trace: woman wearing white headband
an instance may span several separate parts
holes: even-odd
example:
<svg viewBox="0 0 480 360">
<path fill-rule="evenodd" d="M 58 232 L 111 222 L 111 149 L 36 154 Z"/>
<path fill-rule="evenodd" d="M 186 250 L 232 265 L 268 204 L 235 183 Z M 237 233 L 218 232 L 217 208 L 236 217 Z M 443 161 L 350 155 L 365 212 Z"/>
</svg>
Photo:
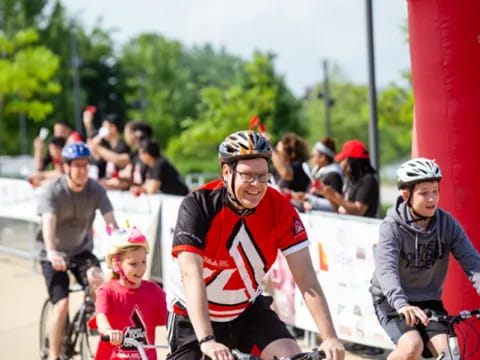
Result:
<svg viewBox="0 0 480 360">
<path fill-rule="evenodd" d="M 343 182 L 343 175 L 341 167 L 334 160 L 336 150 L 334 138 L 326 137 L 314 145 L 311 153 L 312 175 L 313 181 L 309 194 L 305 194 L 304 209 L 309 210 L 336 211 L 336 207 L 331 202 L 319 194 L 320 188 L 323 184 L 327 185 L 340 194 L 342 194 Z"/>
</svg>

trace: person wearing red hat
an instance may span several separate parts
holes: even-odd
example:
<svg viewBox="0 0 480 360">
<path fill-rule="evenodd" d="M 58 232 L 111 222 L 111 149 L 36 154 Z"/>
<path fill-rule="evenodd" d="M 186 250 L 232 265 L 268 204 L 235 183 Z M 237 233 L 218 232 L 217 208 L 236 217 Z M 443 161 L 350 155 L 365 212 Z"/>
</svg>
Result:
<svg viewBox="0 0 480 360">
<path fill-rule="evenodd" d="M 379 186 L 375 171 L 370 162 L 370 158 L 368 150 L 361 141 L 355 139 L 345 142 L 340 153 L 335 156 L 335 160 L 340 163 L 346 179 L 345 191 L 343 196 L 327 185 L 321 187 L 321 191 L 323 196 L 328 199 L 337 207 L 340 213 L 370 217 L 376 217 L 378 208 L 379 194 Z"/>
</svg>

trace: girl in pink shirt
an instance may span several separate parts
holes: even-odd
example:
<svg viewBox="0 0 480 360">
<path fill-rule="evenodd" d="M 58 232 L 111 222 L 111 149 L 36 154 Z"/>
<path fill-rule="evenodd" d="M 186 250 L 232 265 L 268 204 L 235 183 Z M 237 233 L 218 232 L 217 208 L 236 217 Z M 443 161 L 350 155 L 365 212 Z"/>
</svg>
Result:
<svg viewBox="0 0 480 360">
<path fill-rule="evenodd" d="M 97 291 L 96 310 L 96 321 L 100 333 L 110 336 L 110 342 L 100 342 L 95 359 L 141 359 L 137 349 L 128 345 L 122 345 L 123 337 L 129 337 L 145 344 L 155 344 L 155 327 L 165 325 L 167 313 L 164 291 L 154 282 L 142 279 L 147 267 L 147 254 L 149 250 L 148 242 L 143 234 L 135 227 L 130 228 L 127 223 L 127 228 L 116 231 L 106 228 L 110 236 L 106 251 L 106 264 L 112 271 L 111 279 L 101 285 Z M 152 349 L 146 349 L 149 360 L 157 360 L 156 351 Z"/>
</svg>

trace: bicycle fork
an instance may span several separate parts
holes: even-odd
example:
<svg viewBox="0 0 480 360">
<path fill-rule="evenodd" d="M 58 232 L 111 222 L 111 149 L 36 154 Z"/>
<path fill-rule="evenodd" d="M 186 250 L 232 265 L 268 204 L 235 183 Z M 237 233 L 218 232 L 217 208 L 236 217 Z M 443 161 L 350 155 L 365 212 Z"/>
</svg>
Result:
<svg viewBox="0 0 480 360">
<path fill-rule="evenodd" d="M 460 354 L 458 340 L 457 336 L 454 334 L 449 334 L 448 339 L 448 347 L 444 351 L 438 358 L 437 356 L 437 360 L 460 360 Z"/>
</svg>

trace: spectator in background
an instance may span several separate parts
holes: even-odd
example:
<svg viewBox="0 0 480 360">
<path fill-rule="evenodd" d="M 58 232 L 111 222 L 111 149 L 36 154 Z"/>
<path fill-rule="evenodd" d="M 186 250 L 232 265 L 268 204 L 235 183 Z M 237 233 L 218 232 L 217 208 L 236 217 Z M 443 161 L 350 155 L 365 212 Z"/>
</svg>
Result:
<svg viewBox="0 0 480 360">
<path fill-rule="evenodd" d="M 147 166 L 143 163 L 139 157 L 139 151 L 138 151 L 140 144 L 142 141 L 151 139 L 153 134 L 153 130 L 150 125 L 143 122 L 137 122 L 132 126 L 134 142 L 135 150 L 131 154 L 130 182 L 132 186 L 140 186 L 146 181 L 146 177 Z"/>
<path fill-rule="evenodd" d="M 49 150 L 43 157 L 43 148 L 44 142 L 46 137 L 39 136 L 34 139 L 34 158 L 35 168 L 37 171 L 45 169 L 52 163 L 52 158 Z M 54 124 L 53 131 L 53 137 L 59 137 L 65 139 L 65 143 L 70 143 L 82 141 L 82 140 L 78 132 L 74 131 L 70 124 L 64 121 L 59 121 Z M 47 133 L 48 135 L 48 128 Z"/>
<path fill-rule="evenodd" d="M 370 162 L 370 157 L 368 151 L 363 143 L 358 140 L 349 140 L 344 144 L 340 153 L 335 156 L 335 160 L 339 161 L 347 182 L 345 188 L 345 195 L 343 196 L 333 189 L 331 186 L 325 185 L 321 187 L 318 192 L 333 203 L 337 207 L 339 213 L 371 217 L 376 217 L 378 208 L 379 196 L 379 186 L 375 171 Z"/>
<path fill-rule="evenodd" d="M 328 185 L 339 194 L 342 194 L 343 184 L 343 173 L 341 168 L 338 163 L 334 162 L 334 159 L 336 151 L 335 140 L 329 137 L 326 137 L 314 145 L 311 154 L 311 163 L 313 168 L 311 174 L 313 181 L 308 193 L 293 193 L 293 198 L 297 201 L 303 203 L 304 210 L 308 211 L 312 210 L 331 211 L 337 211 L 337 207 L 328 200 L 323 197 L 319 191 L 321 186 Z"/>
<path fill-rule="evenodd" d="M 287 193 L 291 191 L 302 192 L 306 191 L 311 181 L 308 174 L 304 170 L 304 164 L 308 159 L 308 146 L 304 139 L 297 135 L 292 133 L 284 135 L 277 145 L 276 150 L 274 147 L 272 154 L 272 160 L 275 170 L 274 176 L 275 178 L 275 182 L 282 192 Z"/>
<path fill-rule="evenodd" d="M 83 142 L 82 138 L 78 132 L 73 130 L 73 128 L 68 122 L 64 121 L 57 121 L 54 125 L 54 131 L 53 135 L 65 138 L 67 144 L 78 142 Z"/>
<path fill-rule="evenodd" d="M 127 165 L 120 156 L 126 157 L 128 162 L 128 160 L 130 149 L 126 142 L 121 138 L 122 122 L 121 117 L 117 114 L 109 114 L 104 119 L 102 126 L 99 130 L 97 135 L 87 142 L 91 149 L 95 159 L 105 161 L 105 175 L 101 182 L 107 189 L 128 189 L 128 183 L 120 181 L 119 171 Z M 102 145 L 102 139 L 106 144 Z"/>
<path fill-rule="evenodd" d="M 155 193 L 159 193 L 178 195 L 186 195 L 189 191 L 179 173 L 176 169 L 165 157 L 161 156 L 158 143 L 149 139 L 145 139 L 140 142 L 139 149 L 139 158 L 146 166 L 146 177 L 145 182 L 141 185 L 133 185 L 130 190 L 136 195 L 142 192 L 150 194 Z"/>
<path fill-rule="evenodd" d="M 36 172 L 29 178 L 30 183 L 35 187 L 44 185 L 48 181 L 57 177 L 63 174 L 62 160 L 61 155 L 62 149 L 65 145 L 66 141 L 63 137 L 53 136 L 50 140 L 48 146 L 48 155 L 51 160 L 52 161 L 46 162 L 35 163 Z M 42 147 L 42 142 L 36 141 L 33 145 Z M 42 148 L 34 150 L 37 152 L 41 152 Z"/>
</svg>

